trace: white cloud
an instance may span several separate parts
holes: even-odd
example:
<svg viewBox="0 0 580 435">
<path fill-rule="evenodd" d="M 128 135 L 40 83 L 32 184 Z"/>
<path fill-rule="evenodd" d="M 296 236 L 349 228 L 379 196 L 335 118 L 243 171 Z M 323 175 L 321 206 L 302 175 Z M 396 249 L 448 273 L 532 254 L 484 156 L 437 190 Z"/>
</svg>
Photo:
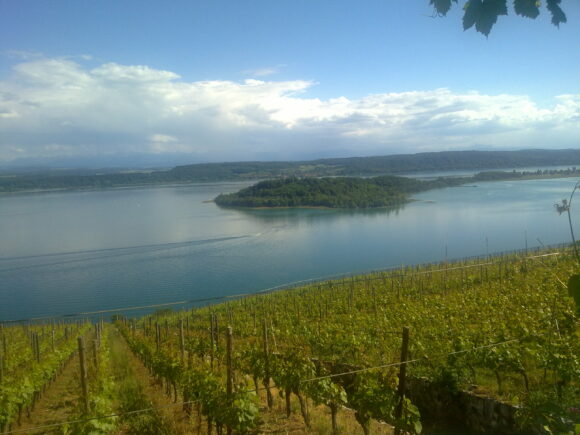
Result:
<svg viewBox="0 0 580 435">
<path fill-rule="evenodd" d="M 158 143 L 171 143 L 176 142 L 179 140 L 173 136 L 162 134 L 155 134 L 150 137 L 151 142 Z"/>
<path fill-rule="evenodd" d="M 242 74 L 247 75 L 258 77 L 264 77 L 276 74 L 278 74 L 280 71 L 284 66 L 285 65 L 277 65 L 277 66 L 261 68 L 246 70 L 242 71 Z"/>
<path fill-rule="evenodd" d="M 12 75 L 0 83 L 0 161 L 25 156 L 88 155 L 140 152 L 153 153 L 190 152 L 209 160 L 229 160 L 267 157 L 300 158 L 306 155 L 360 155 L 470 148 L 479 144 L 500 148 L 549 147 L 561 148 L 577 146 L 580 135 L 580 95 L 557 95 L 551 107 L 541 107 L 526 95 L 485 95 L 477 92 L 455 93 L 448 89 L 373 94 L 356 100 L 343 96 L 324 100 L 305 96 L 305 91 L 313 87 L 314 83 L 302 80 L 286 81 L 270 81 L 251 79 L 240 82 L 218 80 L 186 82 L 176 73 L 140 66 L 126 66 L 108 62 L 91 70 L 68 58 L 32 58 L 14 66 Z"/>
<path fill-rule="evenodd" d="M 150 151 L 156 154 L 166 153 L 187 152 L 195 151 L 190 147 L 179 142 L 179 139 L 173 136 L 164 134 L 153 134 L 150 138 Z"/>
</svg>

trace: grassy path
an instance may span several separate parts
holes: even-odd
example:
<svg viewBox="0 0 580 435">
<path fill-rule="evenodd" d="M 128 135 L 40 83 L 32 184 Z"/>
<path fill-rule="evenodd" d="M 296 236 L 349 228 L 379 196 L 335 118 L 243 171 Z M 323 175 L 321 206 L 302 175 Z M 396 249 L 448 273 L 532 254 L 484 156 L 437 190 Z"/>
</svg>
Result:
<svg viewBox="0 0 580 435">
<path fill-rule="evenodd" d="M 28 416 L 26 412 L 23 412 L 21 423 L 22 424 L 12 429 L 16 431 L 28 431 L 25 433 L 43 433 L 47 434 L 58 433 L 63 433 L 62 428 L 56 427 L 39 430 L 33 430 L 34 427 L 51 425 L 76 418 L 78 412 L 78 408 L 81 402 L 80 398 L 79 361 L 76 353 L 66 364 L 62 372 L 52 384 L 48 387 Z"/>
<path fill-rule="evenodd" d="M 116 433 L 121 434 L 182 434 L 193 433 L 186 416 L 179 406 L 169 406 L 172 402 L 153 381 L 148 371 L 130 350 L 121 335 L 111 325 L 109 334 L 110 346 L 111 369 L 117 388 L 118 412 L 127 412 L 149 408 L 162 408 L 160 409 L 146 412 L 131 414 L 120 418 Z"/>
<path fill-rule="evenodd" d="M 67 424 L 50 427 L 46 426 L 87 418 L 83 414 L 80 381 L 80 372 L 78 354 L 74 355 L 67 363 L 55 382 L 49 386 L 29 414 L 23 410 L 21 424 L 11 428 L 18 433 L 41 434 L 82 434 L 86 433 L 141 434 L 182 434 L 193 433 L 188 427 L 186 416 L 178 406 L 163 409 L 92 421 L 88 424 Z M 157 386 L 153 384 L 147 370 L 128 348 L 124 340 L 112 325 L 105 325 L 105 333 L 108 334 L 107 349 L 104 349 L 108 365 L 106 372 L 100 381 L 111 383 L 113 402 L 110 412 L 90 412 L 88 416 L 118 414 L 149 408 L 157 408 L 166 406 L 172 402 Z M 94 394 L 91 398 L 92 403 L 101 399 Z M 91 361 L 92 353 L 87 353 L 87 360 Z"/>
</svg>

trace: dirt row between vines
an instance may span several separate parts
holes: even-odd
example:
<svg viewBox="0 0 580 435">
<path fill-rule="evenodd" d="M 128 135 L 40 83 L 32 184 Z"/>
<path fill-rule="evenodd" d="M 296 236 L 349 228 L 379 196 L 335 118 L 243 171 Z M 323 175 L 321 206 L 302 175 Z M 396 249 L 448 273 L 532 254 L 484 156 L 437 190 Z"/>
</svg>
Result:
<svg viewBox="0 0 580 435">
<path fill-rule="evenodd" d="M 119 417 L 115 428 L 111 433 L 120 434 L 208 434 L 207 424 L 204 418 L 199 418 L 194 404 L 192 415 L 188 416 L 181 404 L 175 402 L 175 398 L 166 394 L 164 388 L 150 375 L 149 371 L 130 349 L 122 336 L 110 323 L 105 328 L 109 341 L 109 370 L 116 387 L 114 413 L 120 414 L 145 409 L 149 410 Z M 14 425 L 12 429 L 18 433 L 43 434 L 57 434 L 70 433 L 69 424 L 59 425 L 64 422 L 82 418 L 82 403 L 78 354 L 75 354 L 66 364 L 62 372 L 52 384 L 48 386 L 29 415 L 24 410 L 20 425 Z M 255 434 L 331 434 L 331 419 L 329 409 L 323 406 L 316 407 L 311 403 L 309 408 L 311 421 L 311 429 L 306 427 L 299 412 L 299 403 L 295 397 L 292 402 L 293 413 L 287 418 L 284 399 L 278 395 L 278 391 L 273 387 L 275 402 L 272 410 L 267 409 L 265 391 L 260 392 L 260 425 Z M 362 430 L 354 418 L 354 412 L 347 410 L 340 410 L 338 417 L 338 424 L 343 434 L 363 434 Z M 370 433 L 380 435 L 389 435 L 393 433 L 390 426 L 373 421 Z M 176 401 L 181 403 L 183 399 L 180 394 Z M 42 426 L 57 425 L 52 427 Z"/>
<path fill-rule="evenodd" d="M 73 419 L 77 413 L 77 408 L 81 402 L 80 391 L 80 385 L 79 364 L 78 355 L 75 353 L 66 363 L 62 372 L 56 378 L 54 382 L 47 387 L 33 408 L 29 412 L 23 411 L 20 425 L 15 424 L 11 430 L 26 433 L 62 433 L 62 430 L 58 428 L 48 428 L 35 430 L 34 427 L 52 425 Z"/>
</svg>

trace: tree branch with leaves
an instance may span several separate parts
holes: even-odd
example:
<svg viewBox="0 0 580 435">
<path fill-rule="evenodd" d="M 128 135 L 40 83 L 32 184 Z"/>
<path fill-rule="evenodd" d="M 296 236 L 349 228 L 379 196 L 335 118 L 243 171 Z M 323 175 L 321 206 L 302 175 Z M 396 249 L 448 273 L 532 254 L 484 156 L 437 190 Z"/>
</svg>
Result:
<svg viewBox="0 0 580 435">
<path fill-rule="evenodd" d="M 469 0 L 464 3 L 463 28 L 466 30 L 474 26 L 477 31 L 487 36 L 497 21 L 498 17 L 508 15 L 508 0 Z M 542 4 L 541 0 L 513 0 L 513 8 L 516 14 L 523 17 L 534 19 L 540 15 Z M 567 22 L 566 15 L 560 6 L 561 0 L 545 0 L 545 6 L 551 15 L 551 23 L 559 28 L 559 25 Z M 458 3 L 458 0 L 430 0 L 430 4 L 434 7 L 436 15 L 445 16 L 450 10 L 453 3 Z"/>
</svg>

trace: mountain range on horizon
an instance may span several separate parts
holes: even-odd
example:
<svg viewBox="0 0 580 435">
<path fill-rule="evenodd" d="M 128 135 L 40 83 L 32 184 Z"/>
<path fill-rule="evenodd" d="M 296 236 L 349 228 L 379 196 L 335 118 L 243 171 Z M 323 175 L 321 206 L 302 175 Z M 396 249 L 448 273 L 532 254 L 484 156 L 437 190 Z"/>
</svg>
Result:
<svg viewBox="0 0 580 435">
<path fill-rule="evenodd" d="M 387 168 L 391 172 L 399 173 L 409 171 L 436 169 L 466 169 L 523 167 L 527 166 L 580 164 L 580 161 L 573 161 L 580 156 L 580 149 L 570 148 L 557 150 L 539 149 L 501 150 L 502 151 L 483 150 L 438 151 L 432 152 L 408 153 L 368 156 L 335 156 L 298 159 L 278 159 L 268 155 L 259 160 L 238 160 L 215 162 L 192 161 L 190 153 L 157 155 L 153 154 L 132 154 L 108 156 L 45 158 L 23 158 L 0 164 L 0 171 L 11 173 L 73 172 L 79 171 L 83 173 L 95 170 L 108 173 L 131 169 L 136 170 L 168 170 L 172 168 L 180 170 L 197 168 L 206 170 L 223 166 L 240 166 L 271 165 L 275 167 L 298 164 L 303 165 L 341 165 L 346 164 L 352 167 L 354 172 L 348 172 L 356 175 L 356 168 L 362 165 L 365 171 L 370 169 L 377 170 L 381 173 Z M 434 159 L 430 165 L 427 160 Z"/>
</svg>

